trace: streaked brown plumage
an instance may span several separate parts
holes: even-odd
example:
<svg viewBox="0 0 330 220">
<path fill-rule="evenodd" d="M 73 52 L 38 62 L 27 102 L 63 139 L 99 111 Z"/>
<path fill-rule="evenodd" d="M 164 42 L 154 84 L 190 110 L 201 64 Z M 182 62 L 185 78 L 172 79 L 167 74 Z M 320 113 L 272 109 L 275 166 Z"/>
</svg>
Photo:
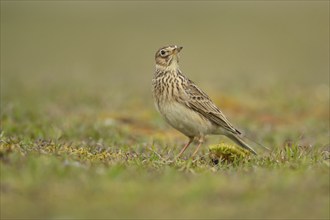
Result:
<svg viewBox="0 0 330 220">
<path fill-rule="evenodd" d="M 153 93 L 156 107 L 165 119 L 170 125 L 189 137 L 189 141 L 184 147 L 179 154 L 178 157 L 182 155 L 182 154 L 194 139 L 198 139 L 199 144 L 192 156 L 194 156 L 203 142 L 206 134 L 217 134 L 227 136 L 243 148 L 247 149 L 253 153 L 256 154 L 254 150 L 240 138 L 241 133 L 231 125 L 224 115 L 208 96 L 181 72 L 178 65 L 179 60 L 178 55 L 182 48 L 175 45 L 160 48 L 155 54 L 156 68 L 154 76 L 152 81 Z"/>
</svg>

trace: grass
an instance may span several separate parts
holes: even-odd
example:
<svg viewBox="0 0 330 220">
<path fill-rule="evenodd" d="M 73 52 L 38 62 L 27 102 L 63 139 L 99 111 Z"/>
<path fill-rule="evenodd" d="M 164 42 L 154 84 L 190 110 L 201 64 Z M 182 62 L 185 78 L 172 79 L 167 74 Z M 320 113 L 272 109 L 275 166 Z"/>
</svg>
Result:
<svg viewBox="0 0 330 220">
<path fill-rule="evenodd" d="M 4 129 L 1 135 L 0 149 L 1 167 L 1 196 L 2 218 L 110 218 L 252 218 L 329 218 L 329 148 L 321 143 L 327 130 L 326 125 L 322 119 L 312 119 L 308 117 L 300 123 L 310 123 L 309 128 L 317 127 L 319 132 L 312 144 L 308 143 L 309 137 L 299 137 L 297 132 L 293 132 L 293 138 L 288 140 L 295 125 L 289 128 L 283 128 L 270 134 L 263 130 L 258 134 L 265 139 L 267 146 L 272 146 L 271 152 L 258 148 L 259 156 L 249 156 L 231 161 L 223 161 L 214 165 L 205 146 L 196 159 L 189 159 L 192 149 L 188 150 L 183 159 L 174 159 L 186 139 L 175 131 L 165 125 L 158 115 L 144 110 L 129 118 L 124 114 L 94 115 L 97 111 L 80 106 L 69 110 L 55 110 L 51 104 L 29 110 L 12 107 L 14 111 L 4 111 L 2 121 Z M 210 137 L 206 146 L 220 141 L 217 137 Z M 50 114 L 39 114 L 40 109 Z M 94 104 L 89 108 L 94 108 L 100 104 Z M 229 143 L 229 139 L 220 139 Z"/>
<path fill-rule="evenodd" d="M 214 217 L 233 218 L 253 217 L 258 218 L 295 218 L 299 217 L 310 218 L 326 218 L 328 214 L 329 196 L 329 152 L 324 149 L 307 149 L 296 146 L 289 146 L 258 158 L 251 158 L 233 163 L 214 165 L 204 154 L 195 160 L 176 160 L 169 158 L 167 153 L 160 154 L 146 147 L 115 149 L 100 144 L 92 145 L 79 145 L 48 141 L 39 141 L 33 142 L 8 139 L 2 136 L 1 151 L 2 199 L 3 215 L 8 218 L 13 217 L 47 218 L 52 217 L 122 218 L 143 217 L 155 218 L 161 216 L 167 218 L 179 217 L 192 218 Z M 302 209 L 309 207 L 307 212 Z"/>
<path fill-rule="evenodd" d="M 154 218 L 275 219 L 330 219 L 329 103 L 328 3 L 324 1 L 313 2 L 226 2 L 141 2 L 138 8 L 131 2 L 33 2 L 1 1 L 1 68 L 0 197 L 1 219 L 27 218 L 35 219 L 80 218 Z M 153 69 L 153 54 L 158 47 L 171 42 L 184 45 L 180 62 L 182 71 L 205 90 L 233 124 L 251 139 L 266 146 L 270 152 L 252 142 L 245 140 L 258 152 L 257 156 L 247 155 L 214 162 L 214 153 L 209 147 L 222 145 L 233 146 L 231 140 L 217 136 L 209 136 L 195 159 L 189 158 L 196 145 L 192 143 L 181 159 L 174 159 L 188 139 L 168 126 L 154 108 L 150 90 L 150 85 Z M 160 8 L 170 9 L 173 14 L 161 27 L 157 27 Z M 163 31 L 172 28 L 169 34 Z"/>
</svg>

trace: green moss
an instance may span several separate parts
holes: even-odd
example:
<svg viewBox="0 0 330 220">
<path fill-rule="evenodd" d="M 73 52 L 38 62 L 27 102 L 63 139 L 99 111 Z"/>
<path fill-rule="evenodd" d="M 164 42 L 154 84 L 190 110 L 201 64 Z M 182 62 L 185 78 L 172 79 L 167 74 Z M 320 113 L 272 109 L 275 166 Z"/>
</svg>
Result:
<svg viewBox="0 0 330 220">
<path fill-rule="evenodd" d="M 209 156 L 213 162 L 213 163 L 217 164 L 220 161 L 224 161 L 228 163 L 231 163 L 242 160 L 250 155 L 250 152 L 244 149 L 236 147 L 236 146 L 225 143 L 222 143 L 218 144 L 209 146 L 209 150 L 210 152 Z"/>
</svg>

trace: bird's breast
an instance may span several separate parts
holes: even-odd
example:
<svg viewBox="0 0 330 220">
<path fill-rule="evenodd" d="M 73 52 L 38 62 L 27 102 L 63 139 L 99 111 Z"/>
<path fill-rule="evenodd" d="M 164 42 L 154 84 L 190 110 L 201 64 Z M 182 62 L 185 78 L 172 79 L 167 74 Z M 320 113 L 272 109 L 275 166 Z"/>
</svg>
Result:
<svg viewBox="0 0 330 220">
<path fill-rule="evenodd" d="M 176 99 L 181 96 L 183 92 L 181 88 L 179 87 L 183 87 L 180 84 L 179 80 L 169 74 L 164 76 L 153 79 L 153 94 L 155 101 L 160 102 L 169 102 L 174 99 Z"/>
<path fill-rule="evenodd" d="M 178 102 L 174 101 L 172 102 L 161 103 L 158 107 L 159 111 L 170 125 L 178 130 L 184 134 L 188 136 L 196 136 L 209 133 L 209 132 L 213 127 L 213 125 L 201 115 L 193 110 L 182 104 Z"/>
<path fill-rule="evenodd" d="M 209 120 L 207 120 L 200 114 L 188 107 L 184 104 L 184 100 L 187 99 L 187 95 L 184 89 L 183 85 L 185 81 L 184 77 L 180 75 L 170 74 L 165 74 L 160 77 L 154 78 L 152 83 L 153 85 L 153 93 L 155 104 L 157 109 L 171 126 L 188 136 L 195 136 L 208 133 L 214 127 Z"/>
</svg>

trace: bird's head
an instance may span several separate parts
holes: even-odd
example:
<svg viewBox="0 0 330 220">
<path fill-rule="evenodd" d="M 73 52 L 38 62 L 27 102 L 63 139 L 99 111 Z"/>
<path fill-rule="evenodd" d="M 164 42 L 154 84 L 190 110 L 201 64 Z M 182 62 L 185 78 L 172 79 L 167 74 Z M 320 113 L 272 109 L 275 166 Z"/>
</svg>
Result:
<svg viewBox="0 0 330 220">
<path fill-rule="evenodd" d="M 183 47 L 175 45 L 170 45 L 172 46 L 166 46 L 161 48 L 156 52 L 155 57 L 156 65 L 158 65 L 162 67 L 168 67 L 174 65 L 176 66 L 178 64 L 179 60 L 178 54 L 182 49 Z"/>
</svg>

